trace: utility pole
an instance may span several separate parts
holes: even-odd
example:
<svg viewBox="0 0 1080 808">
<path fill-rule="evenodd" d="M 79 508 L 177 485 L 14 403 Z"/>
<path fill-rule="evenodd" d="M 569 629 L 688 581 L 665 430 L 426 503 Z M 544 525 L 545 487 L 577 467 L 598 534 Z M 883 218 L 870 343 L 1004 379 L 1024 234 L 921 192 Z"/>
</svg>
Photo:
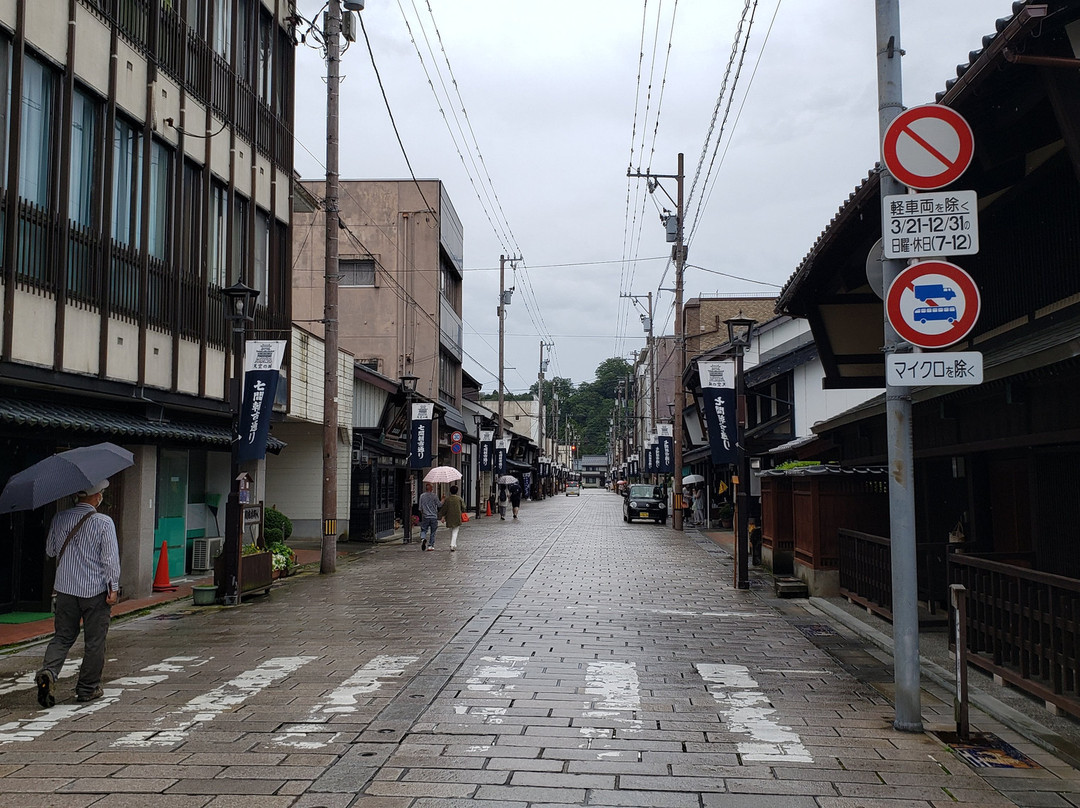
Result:
<svg viewBox="0 0 1080 808">
<path fill-rule="evenodd" d="M 889 474 L 891 570 L 893 598 L 895 714 L 894 729 L 922 733 L 919 653 L 913 461 L 912 410 L 910 388 L 886 384 L 886 410 Z M 903 109 L 899 0 L 876 0 L 876 19 L 879 132 L 882 141 L 891 122 Z M 880 175 L 880 193 L 883 205 L 886 196 L 905 193 L 907 189 L 884 169 Z M 887 358 L 903 343 L 886 316 L 884 328 L 884 350 Z M 884 260 L 883 265 L 883 283 L 885 290 L 905 267 L 903 260 Z"/>
<path fill-rule="evenodd" d="M 544 375 L 546 368 L 546 363 L 544 357 L 544 352 L 545 344 L 542 339 L 539 344 L 539 364 L 538 383 L 539 405 L 538 418 L 539 424 L 538 441 L 541 459 L 546 455 L 545 449 L 544 438 L 545 425 L 544 420 Z M 539 494 L 538 499 L 543 499 L 545 494 L 543 487 L 543 479 L 541 478 L 538 482 L 537 490 Z M 553 347 L 553 343 L 547 343 L 546 347 Z"/>
<path fill-rule="evenodd" d="M 504 402 L 504 344 L 505 322 L 505 255 L 500 255 L 500 289 L 498 310 L 499 330 L 498 414 L 498 423 L 496 429 L 496 436 L 498 440 L 503 440 Z"/>
<path fill-rule="evenodd" d="M 324 394 L 322 514 L 323 530 L 321 548 L 320 573 L 324 574 L 336 572 L 336 560 L 338 382 L 338 352 L 339 348 L 338 319 L 339 255 L 338 247 L 339 213 L 339 122 L 340 38 L 342 19 L 340 0 L 329 0 L 329 7 L 325 17 L 325 35 L 327 55 L 327 94 L 325 216 L 326 234 L 324 281 Z"/>
<path fill-rule="evenodd" d="M 674 469 L 673 482 L 673 526 L 675 530 L 683 531 L 682 484 L 683 431 L 683 411 L 685 407 L 685 390 L 682 376 L 686 366 L 686 348 L 684 330 L 683 291 L 683 279 L 687 252 L 684 242 L 684 155 L 679 152 L 677 162 L 677 173 L 673 175 L 628 172 L 628 177 L 647 177 L 650 181 L 650 193 L 656 186 L 652 181 L 663 178 L 675 179 L 677 184 L 676 205 L 676 230 L 674 239 L 673 256 L 675 267 L 675 334 L 678 358 L 678 375 L 675 391 L 675 408 L 673 428 Z"/>
</svg>

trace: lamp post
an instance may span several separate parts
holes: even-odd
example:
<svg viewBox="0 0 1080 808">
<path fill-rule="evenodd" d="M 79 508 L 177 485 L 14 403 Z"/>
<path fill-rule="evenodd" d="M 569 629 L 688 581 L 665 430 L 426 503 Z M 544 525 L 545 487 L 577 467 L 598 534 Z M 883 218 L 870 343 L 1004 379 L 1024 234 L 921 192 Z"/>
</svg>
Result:
<svg viewBox="0 0 1080 808">
<path fill-rule="evenodd" d="M 403 487 L 402 497 L 403 529 L 403 543 L 410 543 L 412 530 L 413 474 L 410 463 L 412 450 L 412 417 L 411 410 L 412 400 L 417 388 L 418 377 L 410 373 L 405 373 L 400 378 L 401 391 L 405 394 L 405 429 L 407 437 L 408 453 L 406 475 L 406 483 Z"/>
<path fill-rule="evenodd" d="M 226 532 L 223 550 L 224 561 L 223 572 L 223 603 L 228 606 L 240 605 L 240 560 L 242 548 L 243 523 L 240 496 L 240 473 L 238 456 L 240 417 L 242 402 L 242 382 L 244 370 L 244 354 L 247 323 L 253 322 L 255 303 L 260 292 L 238 281 L 233 285 L 222 290 L 225 319 L 230 328 L 232 339 L 232 374 L 229 399 L 232 418 L 230 489 L 226 505 Z"/>
<path fill-rule="evenodd" d="M 747 419 L 745 382 L 743 366 L 745 352 L 749 345 L 755 320 L 743 316 L 741 311 L 738 316 L 724 320 L 728 330 L 729 343 L 735 352 L 736 362 L 737 428 L 738 471 L 736 479 L 736 489 L 735 584 L 737 589 L 749 589 L 748 573 L 749 493 L 750 479 L 749 458 L 745 445 L 745 435 Z"/>
<path fill-rule="evenodd" d="M 475 458 L 476 472 L 476 480 L 475 484 L 476 494 L 476 518 L 481 519 L 481 513 L 482 478 L 483 474 L 480 467 L 480 455 L 482 451 L 480 440 L 480 432 L 483 420 L 482 416 L 474 413 L 473 418 L 476 431 L 478 453 Z"/>
</svg>

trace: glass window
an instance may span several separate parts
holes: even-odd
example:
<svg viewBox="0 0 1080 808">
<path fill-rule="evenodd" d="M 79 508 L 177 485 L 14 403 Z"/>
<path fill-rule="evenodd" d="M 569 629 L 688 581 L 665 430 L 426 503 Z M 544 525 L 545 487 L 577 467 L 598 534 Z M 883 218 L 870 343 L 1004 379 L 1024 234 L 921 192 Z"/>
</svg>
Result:
<svg viewBox="0 0 1080 808">
<path fill-rule="evenodd" d="M 237 62 L 235 69 L 239 79 L 249 85 L 253 83 L 251 21 L 251 11 L 250 0 L 239 0 L 238 22 L 236 34 L 237 40 Z"/>
<path fill-rule="evenodd" d="M 100 112 L 98 100 L 76 88 L 72 102 L 72 137 L 70 157 L 71 168 L 68 218 L 75 224 L 85 227 L 92 226 L 94 190 L 101 187 L 97 180 L 98 165 L 97 154 L 97 131 Z"/>
<path fill-rule="evenodd" d="M 200 276 L 202 261 L 205 255 L 206 245 L 203 239 L 203 168 L 189 160 L 184 163 L 183 209 L 182 231 L 185 235 L 189 251 L 189 255 L 182 265 L 182 271 L 187 275 Z"/>
<path fill-rule="evenodd" d="M 339 265 L 340 285 L 351 287 L 373 287 L 375 283 L 375 260 L 370 258 L 362 259 L 339 259 Z"/>
<path fill-rule="evenodd" d="M 242 278 L 247 278 L 248 269 L 249 245 L 248 237 L 249 229 L 249 203 L 247 199 L 239 195 L 235 195 L 233 211 L 232 257 L 233 261 L 229 283 L 233 283 Z"/>
<path fill-rule="evenodd" d="M 117 117 L 114 128 L 113 213 L 112 236 L 120 244 L 138 247 L 141 218 L 141 139 L 138 129 Z"/>
<path fill-rule="evenodd" d="M 53 102 L 55 90 L 55 79 L 51 70 L 43 63 L 27 54 L 24 66 L 22 93 L 22 117 L 20 133 L 20 146 L 21 156 L 18 193 L 21 198 L 45 208 L 49 201 L 53 123 Z"/>
<path fill-rule="evenodd" d="M 166 256 L 167 244 L 167 233 L 170 192 L 172 153 L 170 149 L 162 143 L 155 140 L 151 142 L 150 159 L 150 179 L 148 221 L 148 251 L 151 256 L 164 260 Z"/>
<path fill-rule="evenodd" d="M 226 59 L 230 59 L 232 42 L 232 0 L 213 0 L 213 25 L 212 46 L 215 52 Z"/>
<path fill-rule="evenodd" d="M 227 189 L 223 184 L 214 179 L 211 187 L 210 210 L 208 270 L 208 280 L 210 284 L 223 288 L 228 285 L 226 281 L 226 262 L 227 212 L 228 208 Z"/>
<path fill-rule="evenodd" d="M 7 39 L 0 35 L 0 166 L 2 187 L 7 187 L 8 167 L 8 133 L 11 89 L 9 85 L 10 79 L 10 66 L 11 52 L 10 45 Z"/>
<path fill-rule="evenodd" d="M 257 302 L 262 305 L 268 305 L 270 218 L 266 212 L 257 209 L 255 223 L 255 250 L 253 276 L 251 286 L 261 292 Z"/>
<path fill-rule="evenodd" d="M 257 89 L 259 98 L 265 103 L 269 104 L 273 72 L 272 67 L 272 46 L 275 29 L 273 17 L 263 9 L 260 14 L 259 22 L 258 63 Z"/>
<path fill-rule="evenodd" d="M 200 33 L 204 30 L 202 23 L 203 19 L 202 14 L 202 0 L 186 0 L 185 11 L 185 19 L 190 29 L 196 33 Z"/>
</svg>

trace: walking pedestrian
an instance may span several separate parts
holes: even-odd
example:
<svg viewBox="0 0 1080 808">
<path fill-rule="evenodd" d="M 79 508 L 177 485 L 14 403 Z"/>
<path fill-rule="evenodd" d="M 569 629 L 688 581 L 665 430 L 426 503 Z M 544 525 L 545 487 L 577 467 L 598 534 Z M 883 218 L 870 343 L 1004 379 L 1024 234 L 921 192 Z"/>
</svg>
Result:
<svg viewBox="0 0 1080 808">
<path fill-rule="evenodd" d="M 435 547 L 435 536 L 438 526 L 439 511 L 441 503 L 434 492 L 432 483 L 426 483 L 425 492 L 419 497 L 421 550 L 433 551 Z"/>
<path fill-rule="evenodd" d="M 458 494 L 458 489 L 457 485 L 451 485 L 448 496 L 443 500 L 439 514 L 444 520 L 447 527 L 451 530 L 450 545 L 450 551 L 455 553 L 459 530 L 462 523 L 462 514 L 465 509 L 464 502 Z"/>
<path fill-rule="evenodd" d="M 509 486 L 509 496 L 513 518 L 517 519 L 521 503 L 522 495 L 522 488 L 516 483 L 514 483 Z"/>
<path fill-rule="evenodd" d="M 53 516 L 47 539 L 46 554 L 57 559 L 55 576 L 54 635 L 46 649 L 42 668 L 35 676 L 38 703 L 45 707 L 55 706 L 55 685 L 71 646 L 77 638 L 81 622 L 84 638 L 84 652 L 75 689 L 77 702 L 89 702 L 104 696 L 101 683 L 105 657 L 105 644 L 111 618 L 111 608 L 119 599 L 120 560 L 115 525 L 110 517 L 98 512 L 108 480 L 77 493 L 77 504 Z"/>
<path fill-rule="evenodd" d="M 505 520 L 505 515 L 507 503 L 507 488 L 505 484 L 500 484 L 499 489 L 498 509 L 501 520 Z"/>
<path fill-rule="evenodd" d="M 704 525 L 704 487 L 700 486 L 694 491 L 693 502 L 693 523 L 698 526 Z"/>
</svg>

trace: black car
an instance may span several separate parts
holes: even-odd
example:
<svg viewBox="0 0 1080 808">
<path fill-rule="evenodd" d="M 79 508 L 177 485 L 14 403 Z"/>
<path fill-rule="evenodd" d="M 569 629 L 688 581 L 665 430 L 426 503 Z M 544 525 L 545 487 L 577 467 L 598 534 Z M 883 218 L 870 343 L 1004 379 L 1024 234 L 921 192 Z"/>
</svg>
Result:
<svg viewBox="0 0 1080 808">
<path fill-rule="evenodd" d="M 663 486 L 656 486 L 644 484 L 634 484 L 629 486 L 624 496 L 623 517 L 625 522 L 632 522 L 636 519 L 647 520 L 652 520 L 659 524 L 665 523 L 667 516 L 666 492 Z"/>
</svg>

